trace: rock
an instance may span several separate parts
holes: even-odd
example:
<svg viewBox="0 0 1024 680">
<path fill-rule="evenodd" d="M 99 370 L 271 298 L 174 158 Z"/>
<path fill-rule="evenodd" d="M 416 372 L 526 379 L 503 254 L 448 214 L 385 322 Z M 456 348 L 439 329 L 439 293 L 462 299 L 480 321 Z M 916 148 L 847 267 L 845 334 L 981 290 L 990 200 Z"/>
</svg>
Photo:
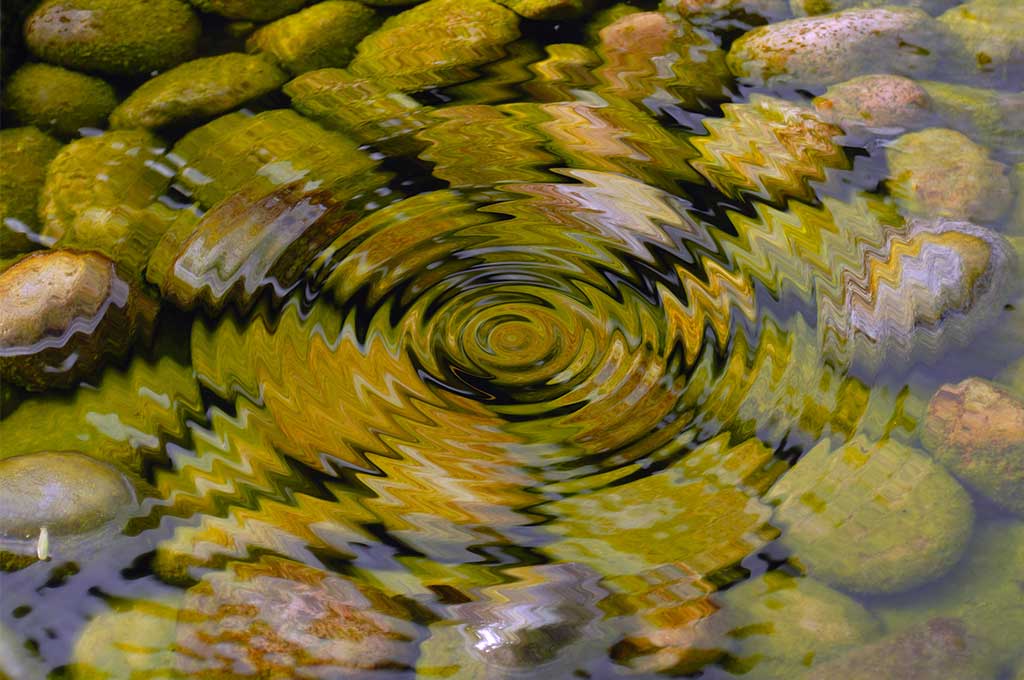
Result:
<svg viewBox="0 0 1024 680">
<path fill-rule="evenodd" d="M 957 0 L 788 0 L 794 16 L 820 15 L 853 8 L 859 8 L 893 6 L 911 7 L 920 9 L 932 15 L 936 15 L 944 11 L 957 2 Z"/>
<path fill-rule="evenodd" d="M 81 212 L 57 242 L 58 247 L 92 251 L 100 253 L 117 263 L 119 270 L 141 281 L 142 273 L 156 245 L 178 215 L 186 211 L 176 211 L 159 202 L 155 202 L 144 208 L 137 208 L 127 205 L 101 206 L 91 206 Z"/>
<path fill-rule="evenodd" d="M 738 16 L 746 19 L 739 25 L 748 29 L 753 25 L 778 22 L 792 17 L 789 0 L 662 0 L 659 6 L 663 9 L 676 12 L 688 20 L 700 25 L 710 25 L 732 20 Z"/>
<path fill-rule="evenodd" d="M 923 454 L 894 441 L 871 445 L 862 436 L 833 451 L 826 441 L 813 448 L 770 492 L 766 500 L 779 502 L 774 516 L 782 530 L 782 541 L 812 576 L 839 588 L 860 593 L 891 593 L 912 588 L 941 576 L 960 559 L 971 533 L 974 514 L 969 496 L 945 470 Z"/>
<path fill-rule="evenodd" d="M 847 285 L 843 307 L 846 315 L 836 333 L 847 339 L 846 348 L 858 372 L 873 375 L 884 366 L 907 366 L 915 362 L 934 362 L 951 350 L 968 346 L 981 330 L 987 328 L 996 320 L 1004 305 L 1013 300 L 1018 286 L 1016 282 L 1017 258 L 1010 244 L 996 232 L 965 222 L 919 219 L 889 234 L 883 251 L 867 260 L 867 268 L 857 276 L 864 281 L 857 286 Z"/>
<path fill-rule="evenodd" d="M 1024 521 L 1003 519 L 988 522 L 978 527 L 963 560 L 941 581 L 930 586 L 924 597 L 921 593 L 909 593 L 879 601 L 874 608 L 889 630 L 895 633 L 913 629 L 936 617 L 953 618 L 962 621 L 968 635 L 987 644 L 987 654 L 996 665 L 1011 664 L 1020 654 L 1020 640 L 1024 638 L 1024 588 L 1020 578 L 1024 571 Z M 945 674 L 939 677 L 995 677 L 995 673 L 974 675 Z"/>
<path fill-rule="evenodd" d="M 265 58 L 237 53 L 228 53 L 189 61 L 159 75 L 145 83 L 125 99 L 111 114 L 110 120 L 112 128 L 156 128 L 175 123 L 207 119 L 235 108 L 248 101 L 276 90 L 287 80 L 286 74 Z"/>
<path fill-rule="evenodd" d="M 751 675 L 758 678 L 794 678 L 809 667 L 814 667 L 848 649 L 862 645 L 882 635 L 882 624 L 860 604 L 847 596 L 809 578 L 795 578 L 779 571 L 771 571 L 758 578 L 746 581 L 716 597 L 716 602 L 723 608 L 715 616 L 717 625 L 739 641 L 737 655 L 742 665 L 751 667 Z"/>
<path fill-rule="evenodd" d="M 169 188 L 172 171 L 162 164 L 161 141 L 146 131 L 110 131 L 101 135 L 79 139 L 65 146 L 50 163 L 39 201 L 39 216 L 42 223 L 42 235 L 54 240 L 61 238 L 84 212 L 92 208 L 110 208 L 115 206 L 139 209 L 147 207 Z"/>
<path fill-rule="evenodd" d="M 732 78 L 716 38 L 696 28 L 684 19 L 671 20 L 666 14 L 658 12 L 643 12 L 626 15 L 601 30 L 598 50 L 605 63 L 595 71 L 603 86 L 601 93 L 609 92 L 650 108 L 657 108 L 652 100 L 661 100 L 668 104 L 680 104 L 686 108 L 693 109 L 727 98 Z"/>
<path fill-rule="evenodd" d="M 61 147 L 58 141 L 32 127 L 4 129 L 0 133 L 0 256 L 8 257 L 40 245 L 51 245 L 53 240 L 42 236 L 39 232 L 39 221 L 37 215 L 38 198 L 45 181 L 47 167 L 53 157 L 57 155 Z"/>
<path fill-rule="evenodd" d="M 1008 85 L 1009 89 L 1019 91 L 1024 84 L 1024 6 L 1017 0 L 971 0 L 947 10 L 938 19 L 956 40 L 955 49 L 963 76 L 971 82 L 981 80 Z"/>
<path fill-rule="evenodd" d="M 864 74 L 883 73 L 918 77 L 934 69 L 942 46 L 941 26 L 924 12 L 910 8 L 882 7 L 847 10 L 833 14 L 795 19 L 761 27 L 748 32 L 733 43 L 727 61 L 734 74 L 757 84 L 807 85 L 830 85 Z"/>
<path fill-rule="evenodd" d="M 534 20 L 550 20 L 569 19 L 580 16 L 594 4 L 592 0 L 496 0 L 501 4 L 507 7 L 521 16 Z"/>
<path fill-rule="evenodd" d="M 905 134 L 890 144 L 885 151 L 890 173 L 887 183 L 890 191 L 908 212 L 929 216 L 983 222 L 995 222 L 1010 209 L 1012 199 L 1008 167 L 990 158 L 988 150 L 976 144 L 964 135 L 953 130 L 938 128 L 930 128 L 922 131 Z"/>
<path fill-rule="evenodd" d="M 4 93 L 4 107 L 12 116 L 14 120 L 24 125 L 33 125 L 42 130 L 63 137 L 76 137 L 81 128 L 104 128 L 110 113 L 117 104 L 117 97 L 113 87 L 101 79 L 47 64 L 34 63 L 24 65 L 11 76 Z"/>
<path fill-rule="evenodd" d="M 118 601 L 112 609 L 91 618 L 78 637 L 74 648 L 71 666 L 75 680 L 112 680 L 116 678 L 173 678 L 175 628 L 181 603 L 173 598 L 159 601 Z"/>
<path fill-rule="evenodd" d="M 485 677 L 499 679 L 550 677 L 570 677 L 598 657 L 610 641 L 600 625 L 602 614 L 597 604 L 609 595 L 598 583 L 600 577 L 577 564 L 568 563 L 516 568 L 504 573 L 510 583 L 485 588 L 469 602 L 451 607 L 451 620 L 431 625 L 431 635 L 423 644 L 416 677 L 439 677 L 467 680 Z"/>
<path fill-rule="evenodd" d="M 145 318 L 152 315 L 151 303 L 141 300 L 139 292 L 119 276 L 112 262 L 101 255 L 67 250 L 51 250 L 30 254 L 0 275 L 0 306 L 4 311 L 0 324 L 0 376 L 31 390 L 41 390 L 51 387 L 69 387 L 93 373 L 107 357 L 123 354 L 131 344 Z"/>
<path fill-rule="evenodd" d="M 7 554 L 44 558 L 52 553 L 61 554 L 63 543 L 80 539 L 99 531 L 116 520 L 137 503 L 135 490 L 126 477 L 112 466 L 77 452 L 50 452 L 46 451 L 14 456 L 0 461 L 0 563 L 5 562 Z M 40 534 L 45 527 L 46 538 L 42 548 Z"/>
<path fill-rule="evenodd" d="M 823 118 L 841 127 L 849 134 L 864 131 L 892 134 L 925 127 L 935 117 L 928 94 L 923 87 L 913 80 L 901 76 L 889 75 L 865 75 L 831 86 L 824 94 L 814 99 L 813 105 Z"/>
<path fill-rule="evenodd" d="M 377 79 L 384 85 L 405 91 L 420 90 L 452 84 L 474 78 L 473 68 L 496 60 L 505 55 L 505 45 L 519 37 L 518 18 L 515 13 L 489 0 L 429 0 L 384 21 L 383 25 L 360 42 L 349 68 L 353 75 Z"/>
<path fill-rule="evenodd" d="M 1014 174 L 1016 181 L 1016 197 L 1015 206 L 1009 217 L 1007 227 L 1007 231 L 1011 234 L 1018 237 L 1024 234 L 1024 161 L 1016 165 L 1014 169 Z"/>
<path fill-rule="evenodd" d="M 970 378 L 955 385 L 945 385 L 936 392 L 929 403 L 927 413 L 921 425 L 921 442 L 942 464 L 971 487 L 1011 512 L 1024 515 L 1024 402 L 991 382 L 976 378 Z"/>
<path fill-rule="evenodd" d="M 1013 159 L 1024 159 L 1024 92 L 1008 92 L 925 80 L 922 84 L 931 99 L 933 107 L 946 126 L 964 133 L 982 145 Z"/>
<path fill-rule="evenodd" d="M 284 68 L 294 75 L 322 68 L 346 66 L 351 59 L 360 40 L 377 26 L 378 20 L 375 12 L 361 4 L 347 0 L 327 0 L 262 27 L 250 36 L 246 43 L 249 52 L 260 52 L 270 55 Z"/>
<path fill-rule="evenodd" d="M 288 109 L 265 111 L 254 116 L 243 112 L 228 114 L 193 130 L 180 139 L 169 156 L 179 167 L 178 179 L 203 208 L 210 208 L 248 185 L 252 196 L 259 187 L 265 193 L 301 179 L 317 183 L 312 189 L 325 192 L 340 189 L 355 180 L 366 180 L 366 185 L 376 185 L 381 180 L 371 170 L 378 165 L 351 140 L 339 133 L 325 130 L 315 123 Z"/>
<path fill-rule="evenodd" d="M 937 680 L 941 678 L 991 678 L 996 676 L 997 668 L 987 656 L 986 643 L 970 635 L 962 621 L 954 618 L 934 618 L 922 625 L 887 637 L 850 652 L 843 656 L 819 666 L 803 676 L 804 680 L 831 680 L 837 678 L 848 680 L 875 680 L 879 678 L 899 678 L 903 680 Z"/>
<path fill-rule="evenodd" d="M 269 557 L 256 564 L 232 563 L 226 571 L 210 574 L 186 593 L 176 632 L 176 670 L 191 677 L 230 677 L 241 670 L 259 677 L 373 677 L 371 671 L 409 671 L 413 665 L 419 633 L 409 619 L 409 612 L 377 590 L 340 575 L 333 574 L 290 561 Z"/>
<path fill-rule="evenodd" d="M 187 5 L 177 0 L 152 0 L 145 3 L 123 2 L 119 0 L 44 0 L 26 21 L 25 36 L 29 49 L 42 60 L 72 69 L 124 76 L 139 76 L 171 67 L 186 60 L 194 53 L 200 34 L 200 23 Z"/>
<path fill-rule="evenodd" d="M 210 12 L 218 14 L 229 19 L 259 22 L 270 21 L 299 10 L 306 2 L 306 0 L 189 0 L 193 6 L 204 12 Z"/>
</svg>

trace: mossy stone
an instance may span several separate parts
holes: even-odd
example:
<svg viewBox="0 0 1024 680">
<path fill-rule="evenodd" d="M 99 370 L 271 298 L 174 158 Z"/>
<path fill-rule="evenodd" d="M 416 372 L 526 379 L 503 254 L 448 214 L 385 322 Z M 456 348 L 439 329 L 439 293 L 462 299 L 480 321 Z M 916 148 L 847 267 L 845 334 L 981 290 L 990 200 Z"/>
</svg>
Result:
<svg viewBox="0 0 1024 680">
<path fill-rule="evenodd" d="M 987 81 L 1005 85 L 1019 91 L 1024 82 L 1022 71 L 1024 67 L 1024 5 L 1017 0 L 969 0 L 946 11 L 938 19 L 956 40 L 955 49 L 958 55 L 963 76 L 970 81 Z"/>
<path fill-rule="evenodd" d="M 149 0 L 145 2 L 125 2 L 121 0 L 44 0 L 25 23 L 25 36 L 29 49 L 41 60 L 72 69 L 121 76 L 139 76 L 171 67 L 191 57 L 195 50 L 200 34 L 200 23 L 190 8 L 178 0 Z"/>
<path fill-rule="evenodd" d="M 45 182 L 47 166 L 61 149 L 61 143 L 33 127 L 0 129 L 0 256 L 7 257 L 29 250 L 40 245 L 50 245 L 53 241 L 42 236 L 39 232 L 38 206 L 39 196 Z"/>
<path fill-rule="evenodd" d="M 983 222 L 998 221 L 1010 208 L 1013 196 L 1007 166 L 991 158 L 987 149 L 976 144 L 960 132 L 942 128 L 930 128 L 925 130 L 904 134 L 887 147 L 886 152 L 890 173 L 888 183 L 889 190 L 907 211 L 928 216 Z"/>
<path fill-rule="evenodd" d="M 122 354 L 130 346 L 140 328 L 153 313 L 149 305 L 131 285 L 119 276 L 112 261 L 99 254 L 66 250 L 50 250 L 30 254 L 0 275 L 0 307 L 5 311 L 0 320 L 0 376 L 30 390 L 73 386 L 82 378 L 92 375 L 108 356 Z"/>
<path fill-rule="evenodd" d="M 294 75 L 322 68 L 343 67 L 350 61 L 360 40 L 378 26 L 378 18 L 373 10 L 359 3 L 348 0 L 327 0 L 276 21 L 259 29 L 248 38 L 246 46 L 250 52 L 261 52 L 271 56 L 284 68 Z"/>
<path fill-rule="evenodd" d="M 140 130 L 118 130 L 77 140 L 65 146 L 49 165 L 39 202 L 39 213 L 43 235 L 56 241 L 69 231 L 77 218 L 90 208 L 109 208 L 116 206 L 140 209 L 146 207 L 164 193 L 170 185 L 172 169 L 162 164 L 162 143 L 150 133 Z"/>
<path fill-rule="evenodd" d="M 230 110 L 248 101 L 276 90 L 287 80 L 286 74 L 268 60 L 258 56 L 235 53 L 228 53 L 186 62 L 146 82 L 125 99 L 109 116 L 112 128 L 157 128 L 175 123 L 204 120 Z"/>
<path fill-rule="evenodd" d="M 175 632 L 180 608 L 180 598 L 166 598 L 161 600 L 140 600 L 116 603 L 113 609 L 101 613 L 91 618 L 79 635 L 74 647 L 71 666 L 75 680 L 112 680 L 124 678 L 175 678 L 173 664 Z"/>
<path fill-rule="evenodd" d="M 501 4 L 507 7 L 523 17 L 534 20 L 552 20 L 569 19 L 580 16 L 592 5 L 592 0 L 496 0 Z"/>
<path fill-rule="evenodd" d="M 259 22 L 271 21 L 298 10 L 305 4 L 307 0 L 189 0 L 191 4 L 201 11 L 215 13 L 232 20 L 243 20 Z"/>
<path fill-rule="evenodd" d="M 505 56 L 505 45 L 519 37 L 518 16 L 508 9 L 490 0 L 430 0 L 385 20 L 382 26 L 360 42 L 349 68 L 354 75 L 378 79 L 385 85 L 405 91 L 414 91 L 456 83 L 475 77 L 471 69 Z"/>
<path fill-rule="evenodd" d="M 1018 160 L 1024 158 L 1024 92 L 1010 92 L 935 81 L 922 81 L 921 85 L 928 93 L 934 109 L 947 127 L 955 129 L 967 135 L 982 145 L 1005 156 Z"/>
<path fill-rule="evenodd" d="M 782 540 L 811 575 L 839 588 L 860 593 L 890 593 L 905 590 L 936 579 L 950 569 L 962 555 L 971 533 L 974 515 L 970 497 L 944 469 L 927 456 L 893 440 L 871 445 L 861 437 L 834 450 L 826 441 L 812 449 L 770 492 L 767 500 L 780 502 L 774 516 L 782 531 Z"/>
<path fill-rule="evenodd" d="M 954 385 L 944 385 L 933 395 L 921 427 L 921 439 L 926 449 L 955 475 L 983 495 L 1012 512 L 1024 515 L 1024 401 L 994 383 L 978 378 L 970 378 Z"/>
<path fill-rule="evenodd" d="M 105 128 L 108 117 L 118 102 L 114 88 L 102 79 L 48 64 L 25 64 L 11 76 L 4 93 L 4 106 L 16 121 L 25 125 L 33 125 L 44 131 L 63 137 L 76 137 L 81 128 Z"/>
<path fill-rule="evenodd" d="M 863 644 L 882 635 L 882 623 L 859 603 L 847 596 L 811 578 L 797 578 L 778 571 L 773 571 L 729 589 L 713 599 L 723 608 L 713 618 L 716 627 L 725 630 L 727 636 L 736 638 L 738 646 L 735 654 L 744 666 L 750 667 L 750 674 L 760 679 L 779 678 L 792 678 L 849 648 Z"/>
</svg>

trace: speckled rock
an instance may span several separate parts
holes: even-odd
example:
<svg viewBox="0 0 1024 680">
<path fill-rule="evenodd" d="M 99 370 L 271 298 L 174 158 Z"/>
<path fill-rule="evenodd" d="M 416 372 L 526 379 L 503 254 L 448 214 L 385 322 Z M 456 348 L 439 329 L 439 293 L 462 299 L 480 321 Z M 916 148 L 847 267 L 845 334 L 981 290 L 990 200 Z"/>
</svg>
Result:
<svg viewBox="0 0 1024 680">
<path fill-rule="evenodd" d="M 388 19 L 378 30 L 361 40 L 349 69 L 354 75 L 380 79 L 384 85 L 411 91 L 455 83 L 474 78 L 473 68 L 505 56 L 505 45 L 519 37 L 518 16 L 508 9 L 489 0 L 429 0 Z"/>
<path fill-rule="evenodd" d="M 813 448 L 770 492 L 767 500 L 780 502 L 774 515 L 782 530 L 782 541 L 793 550 L 794 557 L 807 568 L 810 574 L 841 589 L 862 593 L 889 593 L 905 590 L 939 577 L 955 564 L 963 552 L 971 533 L 974 514 L 969 496 L 942 467 L 923 454 L 894 441 L 871 445 L 861 437 L 833 451 L 826 441 Z"/>
<path fill-rule="evenodd" d="M 109 117 L 113 128 L 156 128 L 174 123 L 207 119 L 230 110 L 250 100 L 278 89 L 287 79 L 287 75 L 268 60 L 257 56 L 234 53 L 228 53 L 184 63 L 148 81 L 136 90 L 117 107 Z"/>
<path fill-rule="evenodd" d="M 204 12 L 212 12 L 230 19 L 262 22 L 263 21 L 270 21 L 299 10 L 305 4 L 307 0 L 189 0 L 196 8 Z"/>
<path fill-rule="evenodd" d="M 5 311 L 0 318 L 0 376 L 31 390 L 71 386 L 95 371 L 108 356 L 121 354 L 129 347 L 145 319 L 154 315 L 151 307 L 132 286 L 118 275 L 112 262 L 101 255 L 67 250 L 51 250 L 30 254 L 0 275 L 0 307 Z"/>
<path fill-rule="evenodd" d="M 931 128 L 922 131 L 905 134 L 891 143 L 885 151 L 890 173 L 887 184 L 891 193 L 908 212 L 928 216 L 983 222 L 993 222 L 999 220 L 1011 206 L 1013 195 L 1010 187 L 1009 170 L 1004 164 L 991 159 L 988 150 L 974 143 L 962 133 L 942 128 Z"/>
<path fill-rule="evenodd" d="M 171 67 L 187 59 L 194 53 L 200 34 L 200 22 L 186 4 L 177 0 L 152 0 L 142 3 L 113 0 L 46 0 L 34 11 L 25 24 L 26 41 L 31 51 L 42 60 L 73 69 L 125 76 L 137 76 Z"/>
<path fill-rule="evenodd" d="M 58 141 L 32 127 L 0 129 L 0 255 L 8 257 L 40 245 L 51 245 L 54 240 L 43 237 L 40 233 L 37 211 L 39 195 L 45 182 L 47 166 L 53 157 L 57 155 L 61 147 Z"/>
<path fill-rule="evenodd" d="M 246 46 L 250 52 L 261 52 L 271 56 L 284 68 L 294 75 L 317 69 L 332 67 L 343 67 L 351 60 L 358 42 L 377 26 L 378 20 L 374 11 L 358 3 L 347 0 L 327 0 L 267 25 L 254 32 L 247 41 Z"/>
<path fill-rule="evenodd" d="M 1016 159 L 1024 159 L 1024 92 L 1010 92 L 925 80 L 922 84 L 931 99 L 934 109 L 948 127 L 964 133 L 984 146 L 1005 156 Z"/>
<path fill-rule="evenodd" d="M 843 128 L 847 132 L 871 131 L 890 134 L 923 128 L 935 117 L 928 94 L 923 87 L 911 79 L 893 75 L 865 75 L 831 86 L 824 94 L 814 99 L 813 105 L 824 118 Z"/>
<path fill-rule="evenodd" d="M 819 15 L 854 8 L 878 7 L 887 6 L 898 6 L 918 8 L 933 15 L 937 15 L 955 4 L 958 0 L 788 0 L 794 16 Z"/>
<path fill-rule="evenodd" d="M 1024 83 L 1024 5 L 1017 0 L 971 0 L 947 10 L 938 19 L 954 37 L 957 41 L 954 48 L 965 77 L 974 80 L 981 79 L 1009 85 L 1008 89 L 1020 90 Z"/>
<path fill-rule="evenodd" d="M 728 63 L 733 73 L 754 83 L 818 85 L 830 85 L 864 74 L 883 73 L 920 77 L 935 67 L 943 39 L 940 25 L 923 11 L 911 8 L 882 7 L 847 10 L 832 14 L 790 20 L 753 29 L 733 43 L 728 56 Z"/>
<path fill-rule="evenodd" d="M 738 16 L 750 18 L 740 24 L 749 28 L 751 24 L 778 22 L 792 17 L 789 0 L 661 0 L 660 9 L 675 12 L 696 24 L 702 25 L 716 23 L 724 20 L 728 21 Z"/>
<path fill-rule="evenodd" d="M 987 655 L 987 643 L 970 635 L 962 620 L 954 618 L 934 618 L 917 627 L 888 636 L 874 643 L 866 645 L 818 667 L 803 676 L 803 680 L 876 680 L 880 678 L 899 678 L 903 680 L 936 680 L 940 678 L 994 678 L 999 668 Z"/>
<path fill-rule="evenodd" d="M 39 213 L 43 235 L 55 240 L 63 236 L 79 216 L 90 208 L 106 208 L 117 206 L 132 208 L 144 208 L 166 191 L 170 184 L 172 172 L 168 167 L 161 165 L 162 155 L 161 142 L 148 132 L 122 130 L 77 140 L 65 146 L 49 165 L 45 183 L 39 198 Z"/>
<path fill-rule="evenodd" d="M 744 582 L 715 598 L 722 608 L 715 616 L 718 625 L 740 640 L 736 653 L 742 664 L 752 666 L 751 676 L 764 679 L 791 678 L 810 667 L 814 667 L 852 647 L 860 646 L 882 635 L 882 624 L 860 604 L 849 597 L 809 578 L 795 578 L 777 570 Z"/>
<path fill-rule="evenodd" d="M 18 123 L 33 126 L 62 137 L 76 137 L 81 128 L 105 128 L 110 113 L 118 103 L 114 88 L 102 79 L 51 65 L 35 63 L 24 65 L 12 75 L 4 91 L 4 107 Z"/>
<path fill-rule="evenodd" d="M 971 378 L 954 385 L 943 385 L 932 398 L 920 430 L 922 443 L 940 462 L 972 488 L 1012 512 L 1024 515 L 1024 402 L 1006 390 L 990 382 L 977 378 Z"/>
<path fill-rule="evenodd" d="M 381 592 L 342 576 L 278 558 L 267 558 L 256 564 L 234 563 L 224 572 L 210 574 L 187 592 L 177 628 L 175 661 L 177 670 L 191 677 L 228 677 L 243 667 L 260 677 L 279 678 L 300 676 L 357 678 L 376 670 L 396 672 L 412 669 L 419 635 L 414 625 L 407 620 L 409 613 Z"/>
</svg>

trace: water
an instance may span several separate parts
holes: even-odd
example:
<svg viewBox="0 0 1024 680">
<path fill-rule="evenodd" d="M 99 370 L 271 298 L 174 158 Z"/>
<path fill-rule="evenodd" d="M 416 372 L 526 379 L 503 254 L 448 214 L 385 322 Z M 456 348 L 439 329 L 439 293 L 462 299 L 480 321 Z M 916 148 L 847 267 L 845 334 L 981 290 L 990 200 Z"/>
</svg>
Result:
<svg viewBox="0 0 1024 680">
<path fill-rule="evenodd" d="M 198 131 L 171 131 L 173 150 L 157 162 L 176 178 L 161 203 L 180 212 L 145 271 L 166 299 L 151 345 L 115 362 L 76 390 L 24 397 L 0 422 L 5 455 L 36 450 L 82 450 L 135 472 L 144 498 L 116 537 L 55 548 L 51 559 L 0 574 L 1 619 L 28 667 L 60 677 L 88 677 L 88 663 L 130 676 L 265 677 L 651 677 L 660 672 L 705 677 L 792 677 L 860 647 L 926 672 L 929 663 L 981 679 L 1010 671 L 1024 634 L 1019 579 L 1023 538 L 1020 519 L 954 479 L 922 448 L 918 426 L 936 388 L 973 376 L 1002 379 L 1021 351 L 1012 277 L 994 275 L 964 291 L 975 251 L 992 267 L 1016 257 L 988 231 L 929 231 L 904 216 L 886 186 L 885 136 L 845 134 L 802 105 L 819 92 L 758 90 L 727 77 L 718 51 L 761 18 L 735 13 L 702 26 L 695 67 L 676 69 L 671 58 L 584 48 L 583 24 L 523 22 L 523 37 L 474 73 L 436 73 L 436 87 L 409 97 L 364 80 L 349 109 L 312 96 L 297 108 L 337 134 L 287 112 L 288 97 L 271 97 Z M 994 159 L 1014 163 L 1011 147 L 992 149 Z M 352 88 L 329 80 L 306 85 Z"/>
</svg>

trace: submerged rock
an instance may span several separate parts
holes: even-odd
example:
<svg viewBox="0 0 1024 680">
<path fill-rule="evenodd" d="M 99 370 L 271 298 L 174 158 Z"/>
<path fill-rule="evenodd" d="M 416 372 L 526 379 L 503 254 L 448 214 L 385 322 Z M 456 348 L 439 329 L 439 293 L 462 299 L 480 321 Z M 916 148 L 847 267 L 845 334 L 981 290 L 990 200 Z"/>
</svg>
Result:
<svg viewBox="0 0 1024 680">
<path fill-rule="evenodd" d="M 955 39 L 955 50 L 965 77 L 973 81 L 980 79 L 1009 85 L 1011 89 L 1020 89 L 1024 84 L 1024 5 L 1017 0 L 970 0 L 946 11 L 938 19 Z"/>
<path fill-rule="evenodd" d="M 834 451 L 825 441 L 810 451 L 769 493 L 768 499 L 780 502 L 774 515 L 783 530 L 782 540 L 813 576 L 845 590 L 862 593 L 890 593 L 908 589 L 938 578 L 957 562 L 970 536 L 974 515 L 970 497 L 946 471 L 928 457 L 893 440 L 872 445 L 860 437 Z"/>
<path fill-rule="evenodd" d="M 928 93 L 934 109 L 948 127 L 964 133 L 984 146 L 1003 155 L 1016 159 L 1024 158 L 1024 92 L 1009 92 L 934 81 L 925 81 L 920 84 Z"/>
<path fill-rule="evenodd" d="M 579 16 L 594 4 L 593 0 L 496 0 L 501 4 L 507 7 L 525 18 L 536 20 L 550 20 L 567 19 Z"/>
<path fill-rule="evenodd" d="M 824 94 L 814 99 L 813 105 L 825 119 L 841 127 L 850 134 L 864 130 L 890 134 L 925 127 L 934 117 L 930 98 L 924 88 L 912 79 L 894 75 L 865 75 L 831 86 Z"/>
<path fill-rule="evenodd" d="M 883 7 L 879 8 L 852 9 L 832 14 L 790 20 L 754 29 L 733 43 L 727 61 L 734 74 L 759 84 L 830 85 L 856 76 L 874 73 L 890 73 L 909 76 L 920 76 L 935 68 L 942 43 L 941 26 L 921 10 L 910 8 Z"/>
<path fill-rule="evenodd" d="M 0 275 L 0 306 L 4 311 L 0 321 L 0 376 L 31 390 L 73 386 L 81 379 L 94 373 L 107 357 L 123 354 L 133 341 L 145 318 L 153 315 L 151 303 L 140 298 L 140 293 L 118 275 L 113 263 L 102 255 L 66 250 L 51 250 L 28 255 Z"/>
<path fill-rule="evenodd" d="M 40 234 L 37 210 L 39 195 L 45 183 L 46 171 L 51 159 L 57 155 L 61 147 L 58 141 L 32 127 L 0 129 L 0 256 L 8 257 L 40 245 L 52 245 L 53 239 L 44 237 Z"/>
<path fill-rule="evenodd" d="M 270 55 L 284 68 L 295 75 L 322 68 L 346 66 L 351 59 L 360 40 L 377 26 L 378 20 L 375 12 L 361 4 L 347 0 L 327 0 L 260 28 L 247 39 L 246 46 L 250 52 L 260 52 Z"/>
<path fill-rule="evenodd" d="M 204 12 L 210 12 L 218 14 L 229 19 L 253 21 L 270 21 L 299 10 L 305 4 L 307 0 L 189 0 L 193 6 Z"/>
<path fill-rule="evenodd" d="M 729 589 L 715 599 L 723 609 L 715 615 L 717 626 L 736 639 L 738 648 L 735 653 L 742 665 L 749 666 L 751 675 L 760 679 L 796 677 L 801 671 L 814 667 L 848 649 L 862 645 L 882 635 L 882 624 L 858 602 L 810 578 L 796 578 L 779 571 L 773 571 Z"/>
<path fill-rule="evenodd" d="M 897 678 L 908 680 L 936 680 L 940 678 L 994 678 L 999 667 L 988 657 L 987 643 L 972 636 L 962 621 L 954 618 L 935 618 L 922 625 L 886 637 L 876 642 L 852 651 L 813 670 L 801 677 L 805 680 L 832 680 L 836 678 L 847 680 L 875 680 L 879 678 Z"/>
<path fill-rule="evenodd" d="M 145 208 L 168 189 L 171 179 L 171 169 L 162 165 L 161 142 L 149 132 L 121 130 L 77 140 L 65 146 L 49 165 L 45 183 L 40 196 L 39 211 L 43 235 L 54 240 L 59 239 L 70 229 L 77 218 L 91 208 L 111 208 L 115 206 L 138 209 Z"/>
<path fill-rule="evenodd" d="M 136 90 L 117 107 L 109 117 L 113 128 L 157 128 L 174 123 L 201 120 L 226 112 L 248 101 L 278 89 L 287 79 L 286 74 L 265 58 L 237 53 L 229 53 L 216 56 L 198 59 L 182 64 L 151 79 Z"/>
<path fill-rule="evenodd" d="M 934 16 L 956 4 L 957 0 L 788 0 L 794 15 L 801 16 L 825 14 L 853 8 L 859 8 L 893 6 L 911 7 L 920 9 Z"/>
<path fill-rule="evenodd" d="M 1012 201 L 1008 167 L 990 158 L 988 150 L 977 145 L 964 135 L 953 130 L 936 128 L 905 134 L 888 146 L 886 153 L 890 171 L 888 186 L 890 191 L 907 211 L 937 217 L 984 222 L 995 222 L 1006 213 Z"/>
<path fill-rule="evenodd" d="M 954 385 L 944 385 L 933 395 L 921 428 L 921 438 L 925 447 L 952 472 L 970 486 L 1010 511 L 1024 515 L 1024 402 L 1002 388 L 982 379 L 971 378 Z"/>
<path fill-rule="evenodd" d="M 4 96 L 4 107 L 18 123 L 33 126 L 62 137 L 76 137 L 81 128 L 105 128 L 110 112 L 117 106 L 117 97 L 113 87 L 102 79 L 51 65 L 35 63 L 24 65 L 13 74 L 5 87 Z"/>
<path fill-rule="evenodd" d="M 93 71 L 112 75 L 137 76 L 171 67 L 187 59 L 194 53 L 200 34 L 200 22 L 186 4 L 177 0 L 152 0 L 142 3 L 117 0 L 46 0 L 37 7 L 25 23 L 25 36 L 29 49 L 42 60 L 76 70 Z"/>
<path fill-rule="evenodd" d="M 740 17 L 745 19 L 742 25 L 746 27 L 752 24 L 772 23 L 793 17 L 788 0 L 662 0 L 660 7 L 665 10 L 676 12 L 687 19 L 701 25 L 712 24 Z"/>
<path fill-rule="evenodd" d="M 349 68 L 354 75 L 378 79 L 385 85 L 408 91 L 412 91 L 447 85 L 475 78 L 472 68 L 498 59 L 505 55 L 505 45 L 519 37 L 517 14 L 490 0 L 429 0 L 386 20 L 383 25 L 360 42 Z"/>
<path fill-rule="evenodd" d="M 243 671 L 261 677 L 373 677 L 372 671 L 409 671 L 414 663 L 419 635 L 406 610 L 377 590 L 345 577 L 278 558 L 266 558 L 258 564 L 232 563 L 226 571 L 210 574 L 186 593 L 176 632 L 176 670 L 192 677 L 229 677 Z"/>
<path fill-rule="evenodd" d="M 124 678 L 174 678 L 174 651 L 175 629 L 181 603 L 176 600 L 149 601 L 141 600 L 127 603 L 118 602 L 114 609 L 99 614 L 91 619 L 79 635 L 74 648 L 72 660 L 73 677 L 77 680 L 110 680 Z"/>
</svg>

